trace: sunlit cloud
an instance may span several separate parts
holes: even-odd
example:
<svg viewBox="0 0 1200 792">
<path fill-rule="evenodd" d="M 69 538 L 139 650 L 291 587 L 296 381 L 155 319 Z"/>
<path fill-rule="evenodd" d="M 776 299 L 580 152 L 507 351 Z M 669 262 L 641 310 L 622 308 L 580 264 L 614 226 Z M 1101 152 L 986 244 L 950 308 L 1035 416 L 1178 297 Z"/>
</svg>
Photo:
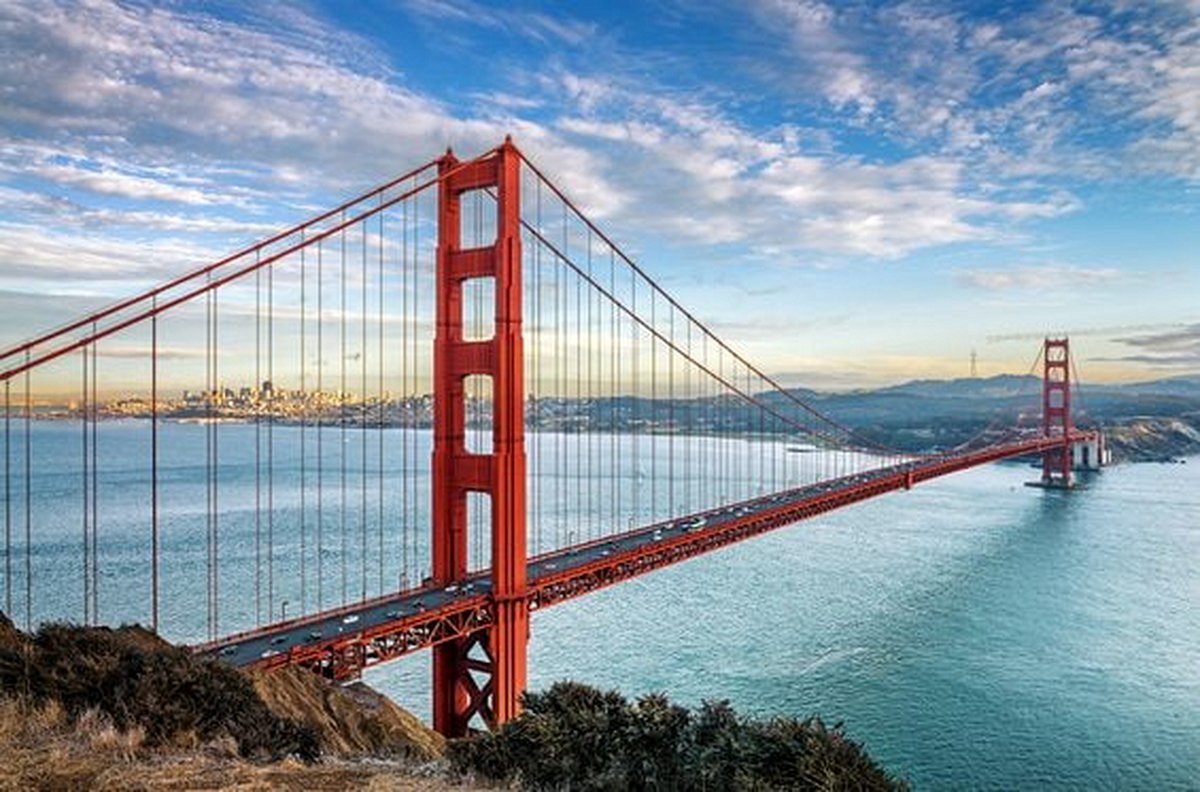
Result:
<svg viewBox="0 0 1200 792">
<path fill-rule="evenodd" d="M 955 274 L 956 280 L 965 287 L 986 291 L 1056 289 L 1069 282 L 1072 288 L 1113 284 L 1124 276 L 1118 268 L 1091 268 L 1066 265 L 1048 264 L 1044 265 L 1023 265 L 1005 269 L 975 269 L 960 271 Z"/>
<path fill-rule="evenodd" d="M 1200 367 L 1200 322 L 1179 329 L 1156 333 L 1137 334 L 1116 339 L 1117 343 L 1134 348 L 1137 352 L 1106 359 L 1115 361 L 1141 363 L 1156 368 L 1186 370 Z"/>
</svg>

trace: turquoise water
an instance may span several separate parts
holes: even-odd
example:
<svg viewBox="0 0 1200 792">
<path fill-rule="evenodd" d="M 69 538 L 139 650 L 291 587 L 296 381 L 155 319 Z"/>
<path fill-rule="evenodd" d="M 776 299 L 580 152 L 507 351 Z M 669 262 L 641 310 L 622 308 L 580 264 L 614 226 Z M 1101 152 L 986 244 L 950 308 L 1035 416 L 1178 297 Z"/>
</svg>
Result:
<svg viewBox="0 0 1200 792">
<path fill-rule="evenodd" d="M 1090 478 L 1086 492 L 1046 492 L 1021 486 L 1035 471 L 1012 465 L 976 469 L 774 533 L 534 615 L 529 679 L 535 689 L 567 677 L 632 694 L 661 690 L 684 702 L 727 697 L 739 708 L 756 713 L 816 714 L 840 722 L 886 766 L 924 789 L 1200 789 L 1200 458 L 1188 465 L 1124 465 Z M 427 660 L 416 658 L 370 672 L 369 681 L 419 711 L 427 711 Z"/>
<path fill-rule="evenodd" d="M 660 690 L 685 703 L 728 697 L 739 709 L 760 714 L 821 715 L 827 722 L 840 722 L 884 764 L 922 789 L 1200 789 L 1200 457 L 1184 465 L 1128 465 L 1105 470 L 1076 493 L 1047 492 L 1022 486 L 1036 472 L 1014 464 L 971 470 L 770 534 L 533 615 L 530 682 L 536 689 L 567 677 L 634 695 Z M 402 544 L 377 528 L 428 524 L 428 436 L 397 429 L 384 434 L 384 467 L 359 433 L 314 429 L 276 428 L 274 435 L 273 501 L 278 549 L 268 568 L 254 544 L 264 529 L 265 477 L 255 487 L 255 426 L 222 426 L 219 444 L 221 632 L 246 627 L 281 611 L 317 608 L 316 571 L 321 565 L 322 603 L 392 590 L 401 580 L 418 581 L 428 557 L 427 541 Z M 148 621 L 148 424 L 132 420 L 98 426 L 101 451 L 98 602 L 102 622 Z M 81 431 L 77 423 L 33 423 L 32 620 L 81 617 L 83 596 L 80 560 L 82 521 Z M 206 428 L 168 423 L 161 431 L 163 618 L 171 638 L 196 641 L 205 636 Z M 545 517 L 541 540 L 604 516 L 619 490 L 666 509 L 724 495 L 701 485 L 651 495 L 649 474 L 671 462 L 632 453 L 631 437 L 608 438 L 608 451 L 628 467 L 607 481 L 553 480 L 553 454 L 573 457 L 579 436 L 531 436 L 531 455 L 541 459 L 530 499 Z M 368 672 L 369 681 L 421 715 L 429 712 L 428 655 L 421 654 Z M 13 615 L 20 624 L 25 614 L 23 474 L 19 426 L 14 426 L 12 453 Z M 327 476 L 322 482 L 324 544 L 315 546 L 317 434 L 329 471 L 347 459 L 349 477 Z M 739 442 L 744 465 L 725 466 L 746 475 L 771 447 Z M 675 470 L 693 470 L 696 485 L 709 478 L 693 456 L 675 460 Z M 786 454 L 775 444 L 778 465 L 809 465 L 806 454 Z M 307 526 L 305 554 L 297 549 L 301 506 Z M 303 498 L 298 458 L 303 448 L 307 466 Z M 742 481 L 729 491 L 755 492 L 759 483 Z M 303 558 L 308 588 L 298 583 Z"/>
</svg>

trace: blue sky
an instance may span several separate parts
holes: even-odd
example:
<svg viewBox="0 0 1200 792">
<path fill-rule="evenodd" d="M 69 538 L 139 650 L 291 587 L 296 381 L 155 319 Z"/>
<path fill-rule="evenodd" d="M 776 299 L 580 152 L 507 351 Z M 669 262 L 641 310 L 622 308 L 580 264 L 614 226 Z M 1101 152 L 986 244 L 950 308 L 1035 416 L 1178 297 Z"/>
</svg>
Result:
<svg viewBox="0 0 1200 792">
<path fill-rule="evenodd" d="M 799 2 L 507 3 L 437 0 L 348 3 L 125 3 L 9 0 L 0 10 L 5 56 L 0 66 L 0 344 L 209 260 L 452 147 L 465 155 L 489 148 L 507 133 L 684 304 L 773 373 L 817 387 L 851 387 L 920 377 L 965 376 L 973 348 L 982 374 L 1027 370 L 1042 333 L 1070 330 L 1085 378 L 1141 379 L 1200 372 L 1200 4 L 1192 0 L 1154 2 L 848 3 Z"/>
</svg>

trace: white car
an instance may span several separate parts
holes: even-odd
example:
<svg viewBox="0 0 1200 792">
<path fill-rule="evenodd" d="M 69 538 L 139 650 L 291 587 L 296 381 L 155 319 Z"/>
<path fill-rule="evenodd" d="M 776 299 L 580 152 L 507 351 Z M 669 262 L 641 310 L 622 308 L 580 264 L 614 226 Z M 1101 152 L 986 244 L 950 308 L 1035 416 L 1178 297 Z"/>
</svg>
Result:
<svg viewBox="0 0 1200 792">
<path fill-rule="evenodd" d="M 359 620 L 359 616 L 356 614 L 346 615 L 342 620 L 343 624 L 353 624 Z"/>
</svg>

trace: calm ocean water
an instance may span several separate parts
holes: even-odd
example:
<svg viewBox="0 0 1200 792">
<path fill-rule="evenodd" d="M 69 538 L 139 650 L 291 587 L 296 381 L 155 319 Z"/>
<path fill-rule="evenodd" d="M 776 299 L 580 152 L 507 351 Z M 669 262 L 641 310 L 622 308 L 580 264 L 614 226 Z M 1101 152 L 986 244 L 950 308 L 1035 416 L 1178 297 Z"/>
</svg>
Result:
<svg viewBox="0 0 1200 792">
<path fill-rule="evenodd" d="M 820 716 L 839 722 L 889 768 L 923 789 L 1200 789 L 1200 457 L 1184 465 L 1121 465 L 1088 479 L 1088 490 L 1060 494 L 1023 487 L 1035 470 L 999 464 L 967 472 L 780 531 L 539 613 L 533 619 L 530 680 L 535 689 L 567 677 L 632 695 L 659 690 L 686 704 L 725 697 L 746 712 Z M 399 547 L 386 536 L 378 564 L 378 504 L 384 502 L 384 523 L 425 523 L 427 481 L 416 481 L 412 499 L 387 476 L 358 473 L 364 452 L 371 472 L 376 448 L 336 429 L 322 429 L 322 453 L 333 470 L 344 454 L 351 468 L 345 487 L 337 475 L 323 481 L 325 544 L 313 550 L 315 429 L 306 434 L 307 590 L 298 589 L 299 555 L 280 548 L 272 566 L 275 590 L 268 598 L 264 568 L 254 577 L 256 508 L 253 426 L 221 427 L 220 457 L 222 631 L 247 626 L 288 604 L 316 607 L 314 576 L 318 556 L 323 564 L 323 602 L 340 598 L 343 560 L 352 599 L 366 569 L 367 595 L 391 589 L 403 574 L 417 575 L 428 547 Z M 34 423 L 32 620 L 79 617 L 82 609 L 80 431 L 76 423 Z M 99 605 L 103 621 L 147 620 L 148 494 L 141 471 L 150 441 L 144 421 L 101 424 Z M 206 498 L 204 426 L 163 426 L 163 616 L 173 639 L 196 640 L 204 637 Z M 280 544 L 295 543 L 300 504 L 297 430 L 275 429 L 273 493 Z M 428 656 L 421 654 L 369 672 L 367 680 L 419 714 L 429 713 Z M 23 622 L 25 581 L 19 433 L 13 429 L 13 616 Z M 584 482 L 555 482 L 543 475 L 537 500 L 546 514 L 571 525 L 583 524 Z M 428 466 L 428 438 L 396 429 L 386 440 L 389 465 Z M 594 487 L 643 487 L 649 469 L 644 451 L 636 467 Z M 543 459 L 572 450 L 563 436 L 543 435 Z M 612 448 L 620 460 L 632 460 L 625 437 Z M 348 539 L 340 543 L 343 502 Z M 613 500 L 604 494 L 592 503 L 597 510 Z M 803 464 L 803 454 L 791 454 L 786 464 Z M 763 451 L 746 444 L 748 459 Z"/>
</svg>

